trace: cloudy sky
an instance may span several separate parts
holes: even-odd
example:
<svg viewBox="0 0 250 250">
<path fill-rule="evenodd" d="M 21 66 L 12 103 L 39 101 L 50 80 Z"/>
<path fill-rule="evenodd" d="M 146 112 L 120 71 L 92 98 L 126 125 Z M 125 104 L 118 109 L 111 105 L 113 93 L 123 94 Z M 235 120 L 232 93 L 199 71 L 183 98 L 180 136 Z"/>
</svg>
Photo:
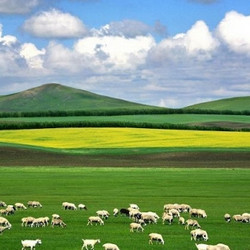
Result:
<svg viewBox="0 0 250 250">
<path fill-rule="evenodd" d="M 177 108 L 201 102 L 225 98 L 250 95 L 250 0 L 114 0 L 0 0 L 0 95 L 8 94 L 21 91 L 47 83 L 57 83 L 101 94 L 146 104 Z"/>
</svg>

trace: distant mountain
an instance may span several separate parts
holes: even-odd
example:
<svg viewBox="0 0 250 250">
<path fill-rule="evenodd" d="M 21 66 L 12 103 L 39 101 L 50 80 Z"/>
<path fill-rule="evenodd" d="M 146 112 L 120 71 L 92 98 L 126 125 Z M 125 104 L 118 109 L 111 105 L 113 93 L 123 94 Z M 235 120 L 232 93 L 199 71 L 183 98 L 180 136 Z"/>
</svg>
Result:
<svg viewBox="0 0 250 250">
<path fill-rule="evenodd" d="M 189 106 L 184 109 L 190 109 L 209 110 L 216 110 L 221 111 L 225 110 L 238 111 L 250 111 L 250 96 L 247 96 L 243 97 L 239 97 L 223 99 L 209 102 L 206 102 Z"/>
<path fill-rule="evenodd" d="M 97 110 L 101 111 L 103 110 L 126 109 L 130 110 L 147 109 L 158 108 L 156 107 L 150 106 L 131 102 L 119 99 L 104 96 L 96 94 L 86 91 L 52 83 L 53 84 L 46 84 L 41 86 L 17 93 L 9 95 L 0 96 L 0 112 L 20 112 L 53 111 L 61 111 L 82 110 L 86 111 Z"/>
</svg>

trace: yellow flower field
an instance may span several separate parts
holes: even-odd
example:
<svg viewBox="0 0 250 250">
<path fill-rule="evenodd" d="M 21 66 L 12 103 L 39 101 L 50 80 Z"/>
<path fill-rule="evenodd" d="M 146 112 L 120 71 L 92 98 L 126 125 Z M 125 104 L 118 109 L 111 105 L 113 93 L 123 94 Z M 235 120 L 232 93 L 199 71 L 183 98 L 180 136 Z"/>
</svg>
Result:
<svg viewBox="0 0 250 250">
<path fill-rule="evenodd" d="M 46 129 L 24 130 L 8 130 L 0 131 L 0 142 L 52 148 L 65 149 L 88 148 L 128 148 L 151 147 L 188 147 L 211 148 L 219 147 L 222 148 L 250 148 L 250 132 L 244 132 L 195 131 L 185 130 L 165 130 L 129 128 L 61 128 L 57 129 Z"/>
</svg>

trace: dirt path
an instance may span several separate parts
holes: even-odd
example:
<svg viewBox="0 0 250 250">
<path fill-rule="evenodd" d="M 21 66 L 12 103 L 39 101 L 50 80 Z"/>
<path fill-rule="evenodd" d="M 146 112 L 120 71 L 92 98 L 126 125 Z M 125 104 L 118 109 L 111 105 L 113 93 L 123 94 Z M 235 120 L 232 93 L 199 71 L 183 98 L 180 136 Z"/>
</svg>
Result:
<svg viewBox="0 0 250 250">
<path fill-rule="evenodd" d="M 182 168 L 186 167 L 203 168 L 250 168 L 250 152 L 172 152 L 148 154 L 114 155 L 75 155 L 47 152 L 39 150 L 15 148 L 13 147 L 0 147 L 0 166 L 60 166 L 65 167 L 70 166 L 81 167 L 79 166 L 90 167 L 167 167 L 178 167 Z"/>
</svg>

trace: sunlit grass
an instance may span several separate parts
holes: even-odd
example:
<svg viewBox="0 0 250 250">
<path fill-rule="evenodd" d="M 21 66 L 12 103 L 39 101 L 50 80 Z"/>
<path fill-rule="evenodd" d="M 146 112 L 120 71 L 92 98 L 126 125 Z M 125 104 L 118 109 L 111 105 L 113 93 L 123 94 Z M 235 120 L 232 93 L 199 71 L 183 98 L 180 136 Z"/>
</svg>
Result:
<svg viewBox="0 0 250 250">
<path fill-rule="evenodd" d="M 147 148 L 165 147 L 186 148 L 190 147 L 203 148 L 250 148 L 250 132 L 239 132 L 217 131 L 202 131 L 180 130 L 141 129 L 139 128 L 59 128 L 57 129 L 45 129 L 23 130 L 10 130 L 0 131 L 0 142 L 35 146 L 42 147 L 63 149 L 86 148 L 138 148 L 142 147 Z"/>
</svg>

